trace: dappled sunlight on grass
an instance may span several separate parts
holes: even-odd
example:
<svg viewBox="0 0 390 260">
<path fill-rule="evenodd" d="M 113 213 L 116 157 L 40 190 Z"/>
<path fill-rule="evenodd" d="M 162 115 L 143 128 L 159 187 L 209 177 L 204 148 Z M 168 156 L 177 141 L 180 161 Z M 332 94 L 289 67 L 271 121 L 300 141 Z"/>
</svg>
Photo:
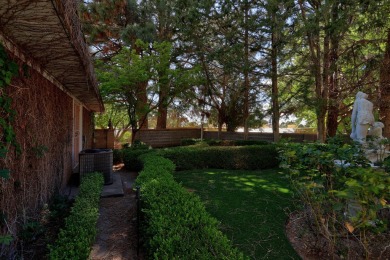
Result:
<svg viewBox="0 0 390 260">
<path fill-rule="evenodd" d="M 284 233 L 284 226 L 288 213 L 293 210 L 292 193 L 289 183 L 288 177 L 278 169 L 258 171 L 232 171 L 208 169 L 206 170 L 201 170 L 177 172 L 174 177 L 184 186 L 195 190 L 204 202 L 208 211 L 221 222 L 221 229 L 233 242 L 238 247 L 249 256 L 254 259 L 298 259 L 297 255 L 290 245 Z"/>
</svg>

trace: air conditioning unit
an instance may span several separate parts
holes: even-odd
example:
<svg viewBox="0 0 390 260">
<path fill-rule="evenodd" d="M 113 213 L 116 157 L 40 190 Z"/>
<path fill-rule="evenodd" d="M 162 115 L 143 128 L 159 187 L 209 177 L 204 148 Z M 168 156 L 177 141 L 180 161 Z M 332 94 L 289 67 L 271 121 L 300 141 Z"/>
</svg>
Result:
<svg viewBox="0 0 390 260">
<path fill-rule="evenodd" d="M 112 177 L 113 169 L 113 151 L 110 149 L 84 149 L 79 154 L 79 167 L 80 179 L 86 174 L 93 172 L 102 172 L 104 179 L 104 185 L 109 185 L 113 183 L 113 175 Z"/>
</svg>

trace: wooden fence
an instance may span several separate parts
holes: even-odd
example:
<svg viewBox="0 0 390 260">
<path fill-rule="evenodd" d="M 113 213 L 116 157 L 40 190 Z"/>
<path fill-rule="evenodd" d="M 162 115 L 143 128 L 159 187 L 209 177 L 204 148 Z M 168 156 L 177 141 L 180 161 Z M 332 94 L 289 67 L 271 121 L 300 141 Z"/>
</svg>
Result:
<svg viewBox="0 0 390 260">
<path fill-rule="evenodd" d="M 114 130 L 112 129 L 95 129 L 94 132 L 93 148 L 97 148 L 114 149 Z"/>
<path fill-rule="evenodd" d="M 188 139 L 195 138 L 197 139 L 201 137 L 201 130 L 198 128 L 179 128 L 175 129 L 168 129 L 154 130 L 156 129 L 139 130 L 136 135 L 135 140 L 138 140 L 144 143 L 153 147 L 153 148 L 162 147 L 179 146 L 182 139 Z"/>
<path fill-rule="evenodd" d="M 192 138 L 197 139 L 201 138 L 201 128 L 178 128 L 176 129 L 172 129 L 154 130 L 156 129 L 141 130 L 137 133 L 135 139 L 147 144 L 155 148 L 167 147 L 174 146 L 179 146 L 182 139 L 190 139 Z M 244 133 L 240 132 L 221 132 L 218 137 L 218 132 L 214 131 L 204 131 L 203 138 L 206 139 L 237 140 L 244 140 Z M 316 134 L 309 134 L 287 133 L 281 133 L 281 137 L 290 139 L 295 142 L 311 141 L 315 141 L 317 137 Z M 272 133 L 248 133 L 248 140 L 263 140 L 273 142 L 273 137 Z"/>
<path fill-rule="evenodd" d="M 205 131 L 204 134 L 204 138 L 207 139 L 233 140 L 244 140 L 244 133 L 242 132 L 220 132 L 218 135 L 218 132 L 214 131 Z M 311 141 L 315 141 L 317 139 L 317 135 L 315 134 L 309 134 L 289 133 L 280 133 L 281 138 L 290 139 L 295 142 Z M 273 134 L 271 133 L 257 133 L 249 132 L 247 140 L 261 140 L 273 142 Z"/>
</svg>

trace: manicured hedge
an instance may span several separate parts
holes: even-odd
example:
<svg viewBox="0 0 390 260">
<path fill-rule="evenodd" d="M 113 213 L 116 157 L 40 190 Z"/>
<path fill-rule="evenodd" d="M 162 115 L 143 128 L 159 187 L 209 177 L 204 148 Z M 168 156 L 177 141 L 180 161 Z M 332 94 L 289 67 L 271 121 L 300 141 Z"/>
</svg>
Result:
<svg viewBox="0 0 390 260">
<path fill-rule="evenodd" d="M 204 143 L 210 146 L 239 146 L 258 145 L 265 145 L 270 144 L 270 142 L 262 140 L 224 140 L 208 139 L 204 139 L 203 141 L 200 139 L 193 139 L 189 138 L 191 139 L 182 139 L 181 144 L 183 146 L 195 145 L 196 144 Z"/>
<path fill-rule="evenodd" d="M 143 154 L 144 154 L 154 151 L 152 150 L 146 149 L 128 148 L 124 148 L 126 149 L 122 149 L 122 153 L 123 163 L 125 164 L 125 168 L 130 171 L 133 171 L 138 172 L 142 170 L 143 164 L 138 158 Z"/>
<path fill-rule="evenodd" d="M 151 153 L 140 156 L 144 164 L 144 168 L 140 173 L 135 183 L 141 187 L 141 193 L 142 209 L 145 220 L 145 225 L 143 234 L 146 236 L 147 246 L 151 257 L 155 259 L 244 259 L 245 257 L 236 249 L 232 247 L 231 243 L 223 233 L 218 230 L 218 222 L 206 212 L 204 205 L 196 195 L 190 193 L 174 180 L 172 173 L 176 166 L 169 160 L 155 154 Z"/>
<path fill-rule="evenodd" d="M 100 173 L 89 173 L 82 179 L 79 190 L 79 194 L 76 198 L 70 214 L 65 221 L 65 227 L 61 229 L 57 239 L 53 245 L 49 245 L 49 259 L 88 259 L 92 243 L 94 242 L 97 231 L 96 225 L 98 218 L 98 211 L 100 195 L 103 185 L 103 175 Z"/>
<path fill-rule="evenodd" d="M 263 169 L 277 167 L 279 163 L 276 145 L 270 144 L 268 145 L 258 145 L 238 147 L 179 147 L 160 150 L 159 149 L 158 154 L 173 161 L 178 170 L 186 170 L 208 168 L 231 169 L 243 169 L 250 170 Z"/>
</svg>

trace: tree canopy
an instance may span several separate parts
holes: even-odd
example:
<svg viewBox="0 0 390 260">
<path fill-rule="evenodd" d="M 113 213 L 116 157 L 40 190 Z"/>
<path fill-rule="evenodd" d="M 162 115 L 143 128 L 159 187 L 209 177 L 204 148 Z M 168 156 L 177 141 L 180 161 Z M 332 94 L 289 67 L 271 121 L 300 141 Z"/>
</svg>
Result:
<svg viewBox="0 0 390 260">
<path fill-rule="evenodd" d="M 279 139 L 280 118 L 290 121 L 293 117 L 316 126 L 319 140 L 323 141 L 329 136 L 349 131 L 349 117 L 355 93 L 360 90 L 368 93 L 375 106 L 377 117 L 383 120 L 386 128 L 390 129 L 389 107 L 385 102 L 390 101 L 389 41 L 390 37 L 389 19 L 390 3 L 384 0 L 282 0 L 236 0 L 171 0 L 167 1 L 153 0 L 142 1 L 128 0 L 97 0 L 84 2 L 80 10 L 89 44 L 94 55 L 103 96 L 112 109 L 126 110 L 129 124 L 134 131 L 143 127 L 148 127 L 148 114 L 157 114 L 156 128 L 167 128 L 167 120 L 170 114 L 189 113 L 205 116 L 221 130 L 224 125 L 229 132 L 243 126 L 246 133 L 250 127 L 259 127 L 265 118 L 272 122 L 275 141 Z"/>
</svg>

